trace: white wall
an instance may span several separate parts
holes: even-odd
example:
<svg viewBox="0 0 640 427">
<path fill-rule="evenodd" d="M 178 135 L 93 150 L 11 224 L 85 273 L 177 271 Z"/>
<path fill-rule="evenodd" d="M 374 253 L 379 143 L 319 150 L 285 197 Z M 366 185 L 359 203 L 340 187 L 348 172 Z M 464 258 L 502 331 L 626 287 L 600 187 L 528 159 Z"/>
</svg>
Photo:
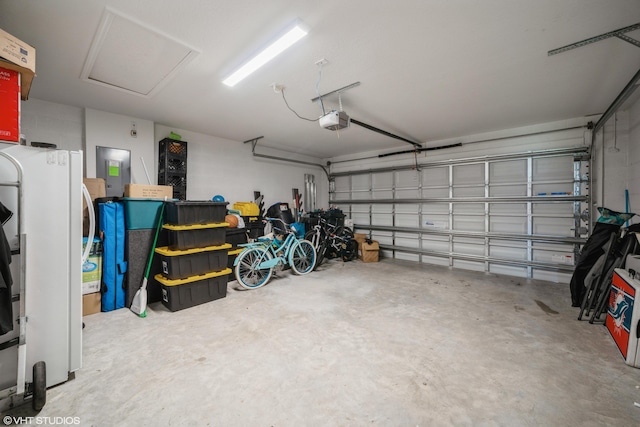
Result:
<svg viewBox="0 0 640 427">
<path fill-rule="evenodd" d="M 610 118 L 596 136 L 594 144 L 593 155 L 594 178 L 593 201 L 595 215 L 594 220 L 598 219 L 597 207 L 604 207 L 621 212 L 626 212 L 626 204 L 625 191 L 628 187 L 627 175 L 629 164 L 629 139 L 628 112 L 620 111 Z"/>
<path fill-rule="evenodd" d="M 292 208 L 292 187 L 304 193 L 304 174 L 313 174 L 317 183 L 318 207 L 328 207 L 328 180 L 322 169 L 307 165 L 290 163 L 253 157 L 250 143 L 245 144 L 241 142 L 155 124 L 155 154 L 154 158 L 158 158 L 158 142 L 169 135 L 171 131 L 181 135 L 183 141 L 187 141 L 187 198 L 193 200 L 209 200 L 215 195 L 221 195 L 231 204 L 240 201 L 253 201 L 253 191 L 260 191 L 264 196 L 265 209 L 276 202 L 288 202 Z M 264 154 L 316 163 L 322 163 L 317 159 L 280 152 L 260 147 L 258 142 L 257 152 Z"/>
<path fill-rule="evenodd" d="M 627 185 L 630 195 L 630 211 L 640 214 L 640 98 L 625 112 L 627 116 L 626 121 L 628 128 L 628 151 L 627 162 L 628 166 L 627 173 Z M 635 223 L 640 222 L 640 218 L 636 217 L 631 221 Z"/>
<path fill-rule="evenodd" d="M 157 183 L 156 168 L 157 158 L 154 152 L 154 126 L 153 122 L 132 117 L 104 112 L 86 108 L 85 113 L 86 137 L 86 149 L 85 153 L 86 177 L 96 177 L 96 147 L 100 146 L 130 150 L 131 154 L 131 183 L 148 184 L 141 158 L 143 158 L 148 170 L 152 184 Z M 134 122 L 137 132 L 137 137 L 132 137 L 130 133 Z"/>
<path fill-rule="evenodd" d="M 21 133 L 25 135 L 28 146 L 32 141 L 56 144 L 58 148 L 73 151 L 82 150 L 84 145 L 84 109 L 82 108 L 53 103 L 32 98 L 27 101 L 21 103 Z"/>
</svg>

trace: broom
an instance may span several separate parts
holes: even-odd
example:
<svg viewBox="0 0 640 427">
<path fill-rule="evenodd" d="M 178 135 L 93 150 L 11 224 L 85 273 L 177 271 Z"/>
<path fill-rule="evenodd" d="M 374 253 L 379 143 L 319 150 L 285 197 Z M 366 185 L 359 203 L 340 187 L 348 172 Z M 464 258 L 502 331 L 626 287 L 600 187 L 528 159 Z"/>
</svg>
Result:
<svg viewBox="0 0 640 427">
<path fill-rule="evenodd" d="M 147 287 L 148 279 L 152 263 L 154 253 L 160 229 L 161 229 L 163 221 L 163 215 L 165 203 L 163 202 L 159 218 L 153 243 L 149 257 L 144 278 L 141 287 L 139 288 L 134 296 L 130 309 L 133 312 L 141 317 L 146 317 L 147 295 Z"/>
</svg>

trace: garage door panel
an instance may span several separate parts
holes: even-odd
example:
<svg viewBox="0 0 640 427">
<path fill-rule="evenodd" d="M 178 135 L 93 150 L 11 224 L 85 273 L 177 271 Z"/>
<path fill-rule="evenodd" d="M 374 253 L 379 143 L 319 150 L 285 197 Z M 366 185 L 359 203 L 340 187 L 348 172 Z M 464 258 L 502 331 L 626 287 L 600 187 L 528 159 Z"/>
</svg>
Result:
<svg viewBox="0 0 640 427">
<path fill-rule="evenodd" d="M 478 203 L 455 203 L 453 207 L 453 214 L 484 214 L 484 204 Z"/>
<path fill-rule="evenodd" d="M 387 173 L 377 173 L 371 175 L 372 189 L 387 189 L 392 188 L 394 184 L 393 179 L 393 172 Z"/>
<path fill-rule="evenodd" d="M 559 195 L 571 195 L 573 190 L 573 184 L 569 182 L 570 183 L 552 183 L 536 184 L 532 185 L 532 195 L 537 196 L 544 196 L 552 198 Z"/>
<path fill-rule="evenodd" d="M 351 189 L 351 181 L 350 177 L 337 177 L 334 179 L 335 185 L 335 190 L 338 191 L 350 191 Z"/>
<path fill-rule="evenodd" d="M 505 259 L 510 260 L 514 260 L 527 261 L 527 248 L 512 248 L 496 246 L 490 246 L 489 252 L 489 256 L 493 258 Z"/>
<path fill-rule="evenodd" d="M 393 198 L 400 199 L 406 199 L 419 198 L 421 197 L 420 190 L 418 189 L 397 189 L 395 193 L 395 197 Z"/>
<path fill-rule="evenodd" d="M 422 172 L 415 170 L 409 171 L 395 171 L 396 187 L 417 187 L 420 183 L 421 179 L 420 174 Z"/>
<path fill-rule="evenodd" d="M 485 267 L 484 262 L 478 262 L 462 260 L 454 260 L 453 263 L 453 267 L 467 270 L 478 271 L 484 271 Z"/>
<path fill-rule="evenodd" d="M 523 217 L 518 217 L 502 215 L 494 215 L 489 218 L 489 224 L 490 232 L 498 233 L 521 234 L 527 234 L 527 219 Z"/>
<path fill-rule="evenodd" d="M 491 184 L 498 183 L 502 183 L 527 182 L 527 161 L 523 159 L 518 160 L 502 161 L 489 164 L 489 177 Z"/>
<path fill-rule="evenodd" d="M 414 236 L 400 236 L 396 235 L 395 240 L 395 245 L 398 246 L 415 249 L 419 249 L 419 239 L 418 239 Z"/>
<path fill-rule="evenodd" d="M 527 214 L 527 203 L 493 203 L 489 205 L 490 215 L 509 214 L 511 215 L 516 214 Z"/>
<path fill-rule="evenodd" d="M 453 198 L 460 197 L 484 197 L 484 186 L 480 187 L 461 187 L 453 189 Z"/>
<path fill-rule="evenodd" d="M 354 190 L 366 190 L 366 191 L 370 190 L 370 180 L 368 175 L 354 175 L 352 176 L 351 177 L 351 189 Z"/>
<path fill-rule="evenodd" d="M 448 266 L 449 262 L 448 258 L 444 257 L 440 257 L 425 255 L 423 255 L 422 258 L 423 262 L 435 265 L 442 266 Z"/>
<path fill-rule="evenodd" d="M 449 189 L 450 188 L 447 187 L 443 188 L 423 188 L 422 191 L 422 197 L 425 198 L 448 198 L 449 194 Z"/>
<path fill-rule="evenodd" d="M 422 183 L 424 189 L 431 186 L 448 186 L 449 182 L 449 167 L 435 167 L 433 168 L 427 168 L 421 170 L 422 178 Z"/>
<path fill-rule="evenodd" d="M 401 227 L 409 227 L 416 228 L 420 227 L 419 217 L 414 214 L 396 214 L 396 226 Z"/>
<path fill-rule="evenodd" d="M 545 180 L 543 181 L 554 180 L 569 180 L 573 179 L 573 157 L 567 156 L 563 156 L 559 157 L 542 157 L 533 159 L 533 177 L 534 181 Z"/>
<path fill-rule="evenodd" d="M 573 216 L 573 203 L 532 203 L 532 213 L 535 214 L 547 215 L 560 216 Z"/>
<path fill-rule="evenodd" d="M 476 216 L 472 216 L 456 215 L 453 219 L 453 229 L 459 231 L 473 231 L 480 232 L 484 231 L 484 218 Z"/>
<path fill-rule="evenodd" d="M 455 253 L 471 255 L 484 256 L 485 249 L 483 244 L 458 243 L 454 242 L 453 247 L 453 252 Z"/>
<path fill-rule="evenodd" d="M 420 260 L 420 255 L 407 252 L 402 252 L 396 251 L 395 254 L 395 258 L 398 259 L 408 261 L 419 262 Z M 390 251 L 388 257 L 389 257 L 393 256 L 391 252 Z M 387 257 L 386 253 L 383 253 L 383 256 Z"/>
<path fill-rule="evenodd" d="M 435 204 L 423 205 L 422 208 L 423 215 L 449 215 L 449 205 L 446 203 L 433 203 Z"/>
<path fill-rule="evenodd" d="M 442 252 L 449 252 L 449 241 L 441 241 L 429 239 L 424 239 L 423 237 L 422 244 L 422 248 L 426 250 Z"/>
<path fill-rule="evenodd" d="M 507 265 L 491 264 L 489 268 L 489 272 L 496 274 L 506 275 L 525 278 L 527 277 L 527 269 L 524 267 L 509 266 Z"/>
<path fill-rule="evenodd" d="M 570 218 L 557 218 L 535 217 L 533 220 L 533 233 L 543 235 L 570 236 L 574 233 L 570 228 L 574 228 L 574 221 Z"/>
<path fill-rule="evenodd" d="M 372 214 L 372 224 L 370 225 L 379 226 L 393 226 L 393 215 L 391 214 L 375 213 L 377 214 Z"/>
<path fill-rule="evenodd" d="M 371 194 L 371 198 L 374 199 L 380 200 L 381 199 L 393 199 L 394 197 L 393 191 L 389 190 L 373 190 Z"/>
<path fill-rule="evenodd" d="M 484 184 L 485 180 L 484 164 L 479 162 L 478 164 L 456 165 L 453 166 L 453 185 L 463 185 L 476 184 L 480 183 Z"/>
<path fill-rule="evenodd" d="M 518 196 L 523 197 L 527 195 L 527 185 L 502 185 L 504 186 L 491 187 L 489 191 L 489 197 L 497 197 Z"/>
</svg>

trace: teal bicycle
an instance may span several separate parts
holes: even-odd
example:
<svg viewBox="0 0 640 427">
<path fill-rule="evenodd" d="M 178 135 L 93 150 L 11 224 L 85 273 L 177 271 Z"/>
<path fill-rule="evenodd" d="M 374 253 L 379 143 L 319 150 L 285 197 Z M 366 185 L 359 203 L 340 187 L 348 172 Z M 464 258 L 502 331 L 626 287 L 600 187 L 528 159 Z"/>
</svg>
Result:
<svg viewBox="0 0 640 427">
<path fill-rule="evenodd" d="M 265 285 L 272 277 L 275 269 L 289 266 L 295 274 L 304 275 L 313 271 L 316 261 L 316 250 L 310 241 L 296 238 L 295 229 L 278 218 L 265 218 L 272 223 L 278 221 L 285 225 L 284 229 L 288 230 L 284 239 L 279 239 L 275 236 L 271 238 L 261 238 L 256 242 L 243 245 L 245 249 L 237 257 L 234 263 L 234 270 L 237 281 L 243 287 L 247 289 L 254 289 Z"/>
</svg>

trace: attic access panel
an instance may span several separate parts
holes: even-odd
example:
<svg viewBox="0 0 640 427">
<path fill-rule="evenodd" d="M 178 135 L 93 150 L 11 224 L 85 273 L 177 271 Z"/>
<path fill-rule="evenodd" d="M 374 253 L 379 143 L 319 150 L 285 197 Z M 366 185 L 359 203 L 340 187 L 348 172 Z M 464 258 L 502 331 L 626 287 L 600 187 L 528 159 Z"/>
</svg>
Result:
<svg viewBox="0 0 640 427">
<path fill-rule="evenodd" d="M 125 16 L 106 7 L 91 46 L 81 74 L 83 80 L 122 91 L 150 98 L 165 85 L 187 64 L 200 53 L 196 50 L 152 28 Z"/>
</svg>

